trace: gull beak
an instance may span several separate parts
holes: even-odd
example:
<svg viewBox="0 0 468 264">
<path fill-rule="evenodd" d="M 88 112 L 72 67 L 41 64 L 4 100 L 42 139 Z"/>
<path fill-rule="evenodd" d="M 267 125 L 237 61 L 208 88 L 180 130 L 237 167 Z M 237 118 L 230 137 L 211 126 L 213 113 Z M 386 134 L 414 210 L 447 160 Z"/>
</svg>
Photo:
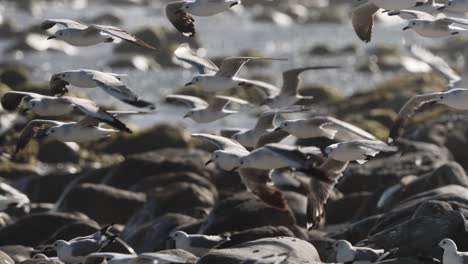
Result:
<svg viewBox="0 0 468 264">
<path fill-rule="evenodd" d="M 189 115 L 188 114 L 184 115 L 183 119 L 184 118 L 185 119 L 189 117 Z"/>
<path fill-rule="evenodd" d="M 333 248 L 333 246 L 329 246 L 324 249 L 328 250 L 332 250 Z"/>
<path fill-rule="evenodd" d="M 47 39 L 47 40 L 56 39 L 56 37 L 54 36 L 49 36 Z"/>
<path fill-rule="evenodd" d="M 214 161 L 210 159 L 210 160 L 207 161 L 204 165 L 206 166 L 212 163 Z"/>
<path fill-rule="evenodd" d="M 236 167 L 234 168 L 229 172 L 234 172 L 238 171 L 240 167 Z"/>
<path fill-rule="evenodd" d="M 186 84 L 185 83 L 185 87 L 193 85 L 193 84 L 194 83 L 190 82 Z"/>
<path fill-rule="evenodd" d="M 175 14 L 179 14 L 183 12 L 185 12 L 181 9 L 180 9 L 176 11 Z"/>
<path fill-rule="evenodd" d="M 445 5 L 436 9 L 440 11 L 445 9 L 447 7 Z"/>
<path fill-rule="evenodd" d="M 27 108 L 25 108 L 21 110 L 20 113 L 23 114 L 23 115 L 29 113 L 27 112 L 31 110 Z"/>
<path fill-rule="evenodd" d="M 439 102 L 436 100 L 432 100 L 434 101 L 430 101 L 428 104 L 432 106 L 433 105 L 437 104 Z"/>
<path fill-rule="evenodd" d="M 420 7 L 418 6 L 424 5 L 424 2 L 417 2 L 415 5 L 415 7 Z"/>
<path fill-rule="evenodd" d="M 411 28 L 410 26 L 407 26 L 402 29 L 403 31 L 407 30 Z"/>
<path fill-rule="evenodd" d="M 279 131 L 283 129 L 280 127 L 278 127 L 274 129 L 275 133 L 277 131 Z"/>
</svg>

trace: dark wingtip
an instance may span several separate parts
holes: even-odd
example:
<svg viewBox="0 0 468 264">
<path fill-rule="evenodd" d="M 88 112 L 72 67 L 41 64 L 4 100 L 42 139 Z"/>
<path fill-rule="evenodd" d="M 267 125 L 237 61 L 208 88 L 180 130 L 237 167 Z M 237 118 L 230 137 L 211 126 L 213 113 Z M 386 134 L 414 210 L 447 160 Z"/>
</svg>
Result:
<svg viewBox="0 0 468 264">
<path fill-rule="evenodd" d="M 276 188 L 272 187 L 265 187 L 263 188 L 259 188 L 253 192 L 262 200 L 262 201 L 276 208 L 283 210 L 287 210 L 288 208 L 288 203 L 286 198 L 283 192 L 280 190 Z"/>
<path fill-rule="evenodd" d="M 397 119 L 396 119 L 389 133 L 389 137 L 387 141 L 388 143 L 392 143 L 393 142 L 400 137 L 401 133 L 401 128 L 403 127 L 405 120 L 399 118 Z"/>
<path fill-rule="evenodd" d="M 152 110 L 156 109 L 156 108 L 155 104 L 144 100 L 136 99 L 138 100 L 122 100 L 126 103 L 136 107 L 143 108 L 150 108 Z"/>
</svg>

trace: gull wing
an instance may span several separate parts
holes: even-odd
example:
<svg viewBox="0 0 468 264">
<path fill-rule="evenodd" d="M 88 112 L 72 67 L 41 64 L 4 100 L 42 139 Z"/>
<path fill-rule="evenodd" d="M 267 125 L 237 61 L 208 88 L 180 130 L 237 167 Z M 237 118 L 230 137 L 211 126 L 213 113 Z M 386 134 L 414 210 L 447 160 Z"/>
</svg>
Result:
<svg viewBox="0 0 468 264">
<path fill-rule="evenodd" d="M 369 2 L 358 7 L 353 11 L 352 18 L 352 24 L 357 35 L 361 40 L 367 43 L 371 41 L 372 35 L 372 30 L 374 22 L 374 15 L 380 8 Z"/>
<path fill-rule="evenodd" d="M 35 137 L 44 133 L 51 127 L 58 126 L 63 124 L 65 123 L 51 120 L 43 120 L 37 119 L 35 120 L 31 120 L 23 129 L 17 142 L 15 153 L 16 154 L 24 148 L 28 144 L 32 137 Z"/>
<path fill-rule="evenodd" d="M 166 16 L 175 28 L 184 35 L 188 37 L 193 37 L 196 33 L 195 29 L 194 18 L 187 13 L 182 10 L 182 6 L 187 2 L 183 1 L 178 1 L 170 3 L 166 6 Z"/>
<path fill-rule="evenodd" d="M 436 18 L 432 15 L 428 13 L 422 11 L 412 10 L 397 10 L 393 11 L 387 12 L 388 16 L 394 16 L 398 15 L 399 16 L 403 19 L 408 20 L 418 19 L 425 20 L 435 20 Z"/>
<path fill-rule="evenodd" d="M 176 58 L 191 65 L 192 67 L 196 68 L 199 73 L 202 74 L 214 74 L 219 70 L 217 66 L 210 60 L 201 57 L 196 54 L 190 47 L 188 43 L 182 43 L 174 52 L 174 54 Z"/>
<path fill-rule="evenodd" d="M 95 33 L 103 32 L 115 37 L 140 46 L 153 50 L 156 50 L 156 48 L 133 35 L 125 30 L 122 29 L 117 27 L 104 25 L 92 25 L 82 32 L 83 35 L 91 35 Z"/>
<path fill-rule="evenodd" d="M 213 111 L 222 111 L 227 105 L 231 103 L 235 103 L 243 105 L 247 105 L 250 103 L 246 101 L 238 98 L 227 96 L 217 95 L 219 96 L 215 96 L 215 98 L 213 102 L 209 105 L 209 108 Z"/>
<path fill-rule="evenodd" d="M 455 24 L 468 25 L 468 21 L 467 19 L 459 18 L 449 17 L 445 17 L 436 20 L 435 23 L 445 25 L 449 25 L 455 23 Z"/>
<path fill-rule="evenodd" d="M 219 70 L 216 74 L 218 76 L 227 78 L 231 78 L 237 75 L 238 71 L 239 72 L 243 65 L 244 65 L 251 60 L 282 60 L 284 59 L 279 59 L 260 57 L 231 57 L 223 60 L 222 64 Z"/>
<path fill-rule="evenodd" d="M 260 137 L 256 144 L 255 148 L 259 148 L 272 143 L 277 143 L 289 136 L 289 133 L 283 130 L 277 130 L 265 134 Z"/>
<path fill-rule="evenodd" d="M 409 49 L 412 54 L 418 59 L 426 63 L 431 66 L 431 68 L 437 72 L 444 78 L 448 81 L 448 88 L 452 88 L 462 80 L 461 76 L 452 69 L 445 60 L 438 56 L 437 56 L 430 51 L 420 46 L 415 45 L 411 45 Z"/>
<path fill-rule="evenodd" d="M 389 136 L 388 142 L 392 142 L 400 136 L 402 128 L 404 127 L 407 122 L 415 113 L 419 108 L 428 103 L 432 102 L 439 96 L 444 93 L 436 92 L 438 93 L 431 93 L 427 94 L 417 95 L 408 100 L 404 106 L 401 109 L 390 131 Z"/>
<path fill-rule="evenodd" d="M 192 109 L 202 109 L 208 107 L 208 103 L 204 100 L 198 97 L 193 96 L 183 95 L 171 94 L 173 95 L 168 95 L 165 97 L 167 102 L 172 103 L 177 102 L 185 104 L 188 107 Z"/>
<path fill-rule="evenodd" d="M 364 130 L 356 126 L 346 122 L 340 120 L 330 116 L 329 116 L 322 119 L 326 122 L 321 126 L 325 129 L 337 130 L 335 137 L 340 141 L 347 141 L 361 139 L 374 140 L 378 140 L 375 136 Z"/>
<path fill-rule="evenodd" d="M 369 155 L 373 156 L 379 153 L 380 152 L 395 152 L 399 149 L 398 148 L 394 146 L 390 146 L 383 142 L 378 140 L 355 140 L 353 141 L 347 142 L 366 151 L 366 155 Z"/>
<path fill-rule="evenodd" d="M 248 152 L 246 148 L 237 142 L 231 139 L 220 136 L 213 135 L 200 133 L 195 133 L 197 134 L 192 134 L 193 137 L 209 142 L 214 145 L 219 149 L 225 150 L 232 149 L 242 150 Z"/>
<path fill-rule="evenodd" d="M 53 27 L 57 24 L 59 24 L 66 27 L 67 28 L 86 29 L 88 26 L 76 21 L 68 19 L 49 19 L 41 23 L 41 28 L 45 30 L 49 29 Z"/>
<path fill-rule="evenodd" d="M 329 69 L 333 69 L 340 68 L 337 66 L 309 66 L 311 67 L 306 67 L 293 69 L 283 72 L 283 85 L 281 91 L 284 94 L 296 96 L 298 87 L 299 86 L 302 80 L 301 80 L 300 76 L 304 71 L 313 70 Z"/>
<path fill-rule="evenodd" d="M 23 101 L 26 102 L 32 99 L 42 98 L 50 96 L 47 96 L 35 93 L 26 92 L 14 91 L 9 91 L 4 94 L 1 99 L 1 104 L 4 109 L 8 111 L 13 111 L 18 110 L 21 105 Z"/>
</svg>

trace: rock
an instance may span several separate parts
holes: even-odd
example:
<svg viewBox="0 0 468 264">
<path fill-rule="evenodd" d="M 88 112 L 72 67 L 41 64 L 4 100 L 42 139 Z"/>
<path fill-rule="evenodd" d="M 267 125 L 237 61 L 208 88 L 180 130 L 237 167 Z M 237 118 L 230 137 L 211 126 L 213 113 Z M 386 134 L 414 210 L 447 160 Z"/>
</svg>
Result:
<svg viewBox="0 0 468 264">
<path fill-rule="evenodd" d="M 72 222 L 83 222 L 93 224 L 97 224 L 83 215 L 79 216 L 75 214 L 65 213 L 52 213 L 42 213 L 26 216 L 18 220 L 14 223 L 4 228 L 0 229 L 0 246 L 9 245 L 15 245 L 36 246 L 47 239 L 60 228 Z"/>
<path fill-rule="evenodd" d="M 218 234 L 226 232 L 239 231 L 252 228 L 266 226 L 281 226 L 290 227 L 295 225 L 295 219 L 289 210 L 283 210 L 269 206 L 251 193 L 246 193 L 237 194 L 218 203 L 216 207 L 211 212 L 207 219 L 201 228 L 199 233 L 206 234 Z"/>
<path fill-rule="evenodd" d="M 165 125 L 156 125 L 156 126 L 141 132 L 130 135 L 125 135 L 121 134 L 108 142 L 98 146 L 97 147 L 100 152 L 111 153 L 119 153 L 123 155 L 128 155 L 140 153 L 166 148 L 186 148 L 188 145 L 189 137 L 188 132 L 175 126 Z"/>
<path fill-rule="evenodd" d="M 63 262 L 58 259 L 52 258 L 50 259 L 45 260 L 39 259 L 29 259 L 22 262 L 20 263 L 23 264 L 64 264 Z"/>
<path fill-rule="evenodd" d="M 33 248 L 20 245 L 9 245 L 7 246 L 2 246 L 1 245 L 0 250 L 4 252 L 10 257 L 14 260 L 15 263 L 18 263 L 28 259 L 31 257 L 31 253 L 33 252 Z"/>
<path fill-rule="evenodd" d="M 57 141 L 50 141 L 40 145 L 38 154 L 37 159 L 43 162 L 48 163 L 64 163 L 68 162 L 75 163 L 79 163 L 80 157 L 78 150 L 80 149 L 75 148 L 76 145 L 72 145 L 64 143 Z"/>
<path fill-rule="evenodd" d="M 138 253 L 145 252 L 152 252 L 166 249 L 166 243 L 169 238 L 169 235 L 179 227 L 188 224 L 193 223 L 197 220 L 191 217 L 179 214 L 167 214 L 160 217 L 151 219 L 147 222 L 139 222 L 141 223 L 131 222 L 126 225 L 124 230 L 120 236 Z"/>
<path fill-rule="evenodd" d="M 115 188 L 100 184 L 85 183 L 76 186 L 71 189 L 60 202 L 57 207 L 61 211 L 68 212 L 79 211 L 89 216 L 100 223 L 118 223 L 122 224 L 128 221 L 131 216 L 139 207 L 143 205 L 146 200 L 146 196 L 141 193 L 137 193 Z"/>
<path fill-rule="evenodd" d="M 264 238 L 283 237 L 293 237 L 295 236 L 293 232 L 287 228 L 283 226 L 262 226 L 264 227 L 259 227 L 231 233 L 230 237 L 230 241 L 225 242 L 220 245 L 218 249 L 234 247 L 239 244 L 251 241 Z"/>
<path fill-rule="evenodd" d="M 115 59 L 114 59 L 108 63 L 108 66 L 114 69 L 120 69 L 118 68 L 129 69 L 134 69 L 145 72 L 149 70 L 158 68 L 158 63 L 152 58 L 150 58 L 142 56 L 125 56 L 123 57 L 121 56 Z"/>
<path fill-rule="evenodd" d="M 237 264 L 250 259 L 261 259 L 266 256 L 270 255 L 286 253 L 288 254 L 288 263 L 321 263 L 318 253 L 314 246 L 306 241 L 290 237 L 277 237 L 275 238 L 266 238 L 244 243 L 228 249 L 216 249 L 212 250 L 201 258 L 197 263 L 200 264 L 213 264 L 217 263 L 230 264 Z"/>
<path fill-rule="evenodd" d="M 159 251 L 156 253 L 165 254 L 176 256 L 185 260 L 186 262 L 183 263 L 195 263 L 198 259 L 198 257 L 197 257 L 191 253 L 181 249 L 167 249 L 169 250 L 165 250 Z"/>
<path fill-rule="evenodd" d="M 13 67 L 4 68 L 0 70 L 0 82 L 3 83 L 16 90 L 20 87 L 24 86 L 30 79 L 30 74 L 29 70 L 21 66 L 11 66 Z"/>
<path fill-rule="evenodd" d="M 204 161 L 209 159 L 209 153 L 191 149 L 167 149 L 164 150 L 129 156 L 126 160 L 114 166 L 104 178 L 103 183 L 117 188 L 128 189 L 147 177 L 161 175 L 167 173 L 172 173 L 185 172 L 189 171 L 205 177 L 210 177 L 210 171 L 205 168 Z"/>
<path fill-rule="evenodd" d="M 325 207 L 326 217 L 326 224 L 329 225 L 337 224 L 352 220 L 352 219 L 362 211 L 367 204 L 370 199 L 374 198 L 372 192 L 361 192 L 359 193 L 354 193 L 347 195 L 340 199 L 328 201 Z"/>
</svg>

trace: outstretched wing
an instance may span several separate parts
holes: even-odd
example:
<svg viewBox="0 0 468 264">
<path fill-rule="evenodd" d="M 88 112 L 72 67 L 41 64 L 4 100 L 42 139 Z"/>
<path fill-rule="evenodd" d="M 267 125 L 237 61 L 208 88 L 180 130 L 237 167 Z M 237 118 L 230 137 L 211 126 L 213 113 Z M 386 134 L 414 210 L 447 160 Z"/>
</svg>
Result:
<svg viewBox="0 0 468 264">
<path fill-rule="evenodd" d="M 199 134 L 192 134 L 192 138 L 193 137 L 209 142 L 214 145 L 219 149 L 225 150 L 232 149 L 239 149 L 248 152 L 246 148 L 237 142 L 231 139 L 225 137 L 207 134 L 203 134 L 201 133 Z"/>
<path fill-rule="evenodd" d="M 193 37 L 196 33 L 195 29 L 194 18 L 187 13 L 180 9 L 185 3 L 185 1 L 176 1 L 178 2 L 169 3 L 166 7 L 166 16 L 176 29 L 183 34 L 188 37 Z"/>
<path fill-rule="evenodd" d="M 283 59 L 268 58 L 262 57 L 231 57 L 223 60 L 222 64 L 219 70 L 216 75 L 221 77 L 230 78 L 235 77 L 242 67 L 244 65 L 251 60 L 285 60 Z"/>
<path fill-rule="evenodd" d="M 27 101 L 34 98 L 42 98 L 47 96 L 45 96 L 40 94 L 34 93 L 15 91 L 9 91 L 4 94 L 1 99 L 1 104 L 4 109 L 8 111 L 13 111 L 18 110 L 21 105 L 22 101 Z"/>
<path fill-rule="evenodd" d="M 49 29 L 53 27 L 57 24 L 59 24 L 66 27 L 67 28 L 86 29 L 88 27 L 87 26 L 83 24 L 73 20 L 67 19 L 49 19 L 41 23 L 41 28 L 45 30 Z"/>
<path fill-rule="evenodd" d="M 300 76 L 304 71 L 313 70 L 329 69 L 333 69 L 340 68 L 337 66 L 313 66 L 309 67 L 306 67 L 293 69 L 283 72 L 283 84 L 281 92 L 284 94 L 291 95 L 295 96 L 297 93 L 297 89 L 300 84 L 301 80 Z"/>
<path fill-rule="evenodd" d="M 156 50 L 156 48 L 133 35 L 128 32 L 127 31 L 117 27 L 104 25 L 92 25 L 87 28 L 87 29 L 83 31 L 83 35 L 96 33 L 97 32 L 103 32 L 115 37 L 146 48 L 153 50 Z"/>
<path fill-rule="evenodd" d="M 193 96 L 183 95 L 171 94 L 173 95 L 167 95 L 166 97 L 166 101 L 170 103 L 178 102 L 184 104 L 188 107 L 194 109 L 200 109 L 208 107 L 208 103 L 204 100 L 198 97 Z"/>
<path fill-rule="evenodd" d="M 182 43 L 174 52 L 174 54 L 176 58 L 191 65 L 192 67 L 196 68 L 199 73 L 202 74 L 206 74 L 210 73 L 214 74 L 219 70 L 217 66 L 211 61 L 207 59 L 201 57 L 196 54 L 190 47 L 188 43 Z"/>
<path fill-rule="evenodd" d="M 34 137 L 46 132 L 50 127 L 57 126 L 62 124 L 64 123 L 56 121 L 50 120 L 42 120 L 39 119 L 35 120 L 31 120 L 23 129 L 17 142 L 15 153 L 16 154 L 24 148 L 28 144 L 32 137 Z"/>
<path fill-rule="evenodd" d="M 362 41 L 366 42 L 370 42 L 372 37 L 372 30 L 374 22 L 374 15 L 380 8 L 370 2 L 367 3 L 362 5 L 358 7 L 353 11 L 352 18 L 352 24 L 357 35 Z"/>
</svg>

